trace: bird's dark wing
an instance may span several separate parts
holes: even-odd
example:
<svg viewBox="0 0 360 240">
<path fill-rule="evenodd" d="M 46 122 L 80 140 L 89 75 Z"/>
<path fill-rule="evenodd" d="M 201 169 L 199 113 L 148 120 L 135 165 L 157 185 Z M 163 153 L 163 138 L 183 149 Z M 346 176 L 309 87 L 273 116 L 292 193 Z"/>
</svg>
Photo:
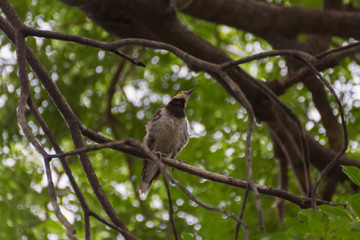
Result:
<svg viewBox="0 0 360 240">
<path fill-rule="evenodd" d="M 157 178 L 160 173 L 159 168 L 155 163 L 149 160 L 145 159 L 143 163 L 142 175 L 141 179 L 140 188 L 140 193 L 145 194 L 149 191 L 153 181 Z M 144 143 L 149 149 L 153 151 L 154 147 L 155 139 L 154 140 L 155 131 L 152 129 L 156 123 L 160 118 L 161 118 L 162 114 L 161 108 L 154 113 L 152 117 L 149 121 L 146 126 L 146 129 L 147 133 L 144 138 Z"/>
<path fill-rule="evenodd" d="M 156 121 L 162 116 L 161 111 L 163 109 L 158 109 L 153 115 L 149 121 L 148 124 L 149 125 L 154 122 Z"/>
<path fill-rule="evenodd" d="M 154 146 L 154 139 L 153 132 L 151 128 L 154 126 L 154 122 L 155 122 L 160 119 L 162 115 L 161 110 L 163 109 L 158 109 L 153 115 L 149 121 L 146 126 L 147 133 L 145 137 L 144 138 L 144 143 L 149 149 L 153 150 Z"/>
</svg>

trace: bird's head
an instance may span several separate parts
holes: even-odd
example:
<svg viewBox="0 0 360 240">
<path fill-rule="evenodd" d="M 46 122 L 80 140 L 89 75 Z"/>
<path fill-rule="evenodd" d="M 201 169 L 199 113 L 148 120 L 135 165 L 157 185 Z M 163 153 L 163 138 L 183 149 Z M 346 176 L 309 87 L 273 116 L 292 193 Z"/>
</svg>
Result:
<svg viewBox="0 0 360 240">
<path fill-rule="evenodd" d="M 180 107 L 185 108 L 186 104 L 189 99 L 191 94 L 194 90 L 194 88 L 188 91 L 181 91 L 174 97 L 173 98 L 169 103 L 169 104 L 175 106 L 173 105 Z"/>
<path fill-rule="evenodd" d="M 174 97 L 171 100 L 167 105 L 166 108 L 169 112 L 175 116 L 180 118 L 185 117 L 184 109 L 186 106 L 186 104 L 189 99 L 191 94 L 194 90 L 195 89 L 192 89 L 188 91 L 181 91 Z"/>
<path fill-rule="evenodd" d="M 176 102 L 181 102 L 185 101 L 185 104 L 189 99 L 191 94 L 194 90 L 194 88 L 188 91 L 181 91 L 171 100 L 174 100 Z"/>
</svg>

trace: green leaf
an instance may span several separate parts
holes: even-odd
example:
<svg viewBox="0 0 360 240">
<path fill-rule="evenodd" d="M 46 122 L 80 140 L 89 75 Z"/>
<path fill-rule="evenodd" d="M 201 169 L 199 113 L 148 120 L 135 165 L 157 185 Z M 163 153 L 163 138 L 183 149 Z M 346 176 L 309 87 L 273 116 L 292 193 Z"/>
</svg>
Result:
<svg viewBox="0 0 360 240">
<path fill-rule="evenodd" d="M 332 206 L 326 205 L 322 205 L 317 208 L 321 209 L 324 212 L 330 216 L 342 218 L 347 220 L 351 220 L 351 218 L 344 207 L 340 206 Z"/>
<path fill-rule="evenodd" d="M 356 194 L 356 195 L 351 196 L 349 199 L 348 205 L 351 211 L 358 217 L 360 217 L 360 194 Z"/>
<path fill-rule="evenodd" d="M 300 221 L 294 218 L 291 218 L 286 220 L 286 224 L 293 230 L 291 232 L 303 235 L 304 234 L 305 234 L 309 231 L 307 227 L 304 223 L 298 222 Z"/>
<path fill-rule="evenodd" d="M 356 167 L 350 166 L 342 166 L 343 171 L 350 179 L 352 181 L 357 185 L 360 186 L 360 169 Z"/>
</svg>

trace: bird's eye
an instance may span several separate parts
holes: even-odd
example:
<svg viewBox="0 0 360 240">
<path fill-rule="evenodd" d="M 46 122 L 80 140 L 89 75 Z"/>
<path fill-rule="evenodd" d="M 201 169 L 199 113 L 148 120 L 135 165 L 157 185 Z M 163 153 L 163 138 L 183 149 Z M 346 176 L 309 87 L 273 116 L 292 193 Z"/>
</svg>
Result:
<svg viewBox="0 0 360 240">
<path fill-rule="evenodd" d="M 184 93 L 185 92 L 180 92 L 175 96 L 182 96 Z"/>
</svg>

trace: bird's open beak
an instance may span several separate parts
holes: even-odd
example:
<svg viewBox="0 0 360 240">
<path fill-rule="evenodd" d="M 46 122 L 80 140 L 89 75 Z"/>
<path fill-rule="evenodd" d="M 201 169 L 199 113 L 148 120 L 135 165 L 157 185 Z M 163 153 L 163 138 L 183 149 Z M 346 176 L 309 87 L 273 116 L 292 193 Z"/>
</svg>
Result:
<svg viewBox="0 0 360 240">
<path fill-rule="evenodd" d="M 188 91 L 185 91 L 186 94 L 189 95 L 196 89 L 194 88 Z"/>
</svg>

